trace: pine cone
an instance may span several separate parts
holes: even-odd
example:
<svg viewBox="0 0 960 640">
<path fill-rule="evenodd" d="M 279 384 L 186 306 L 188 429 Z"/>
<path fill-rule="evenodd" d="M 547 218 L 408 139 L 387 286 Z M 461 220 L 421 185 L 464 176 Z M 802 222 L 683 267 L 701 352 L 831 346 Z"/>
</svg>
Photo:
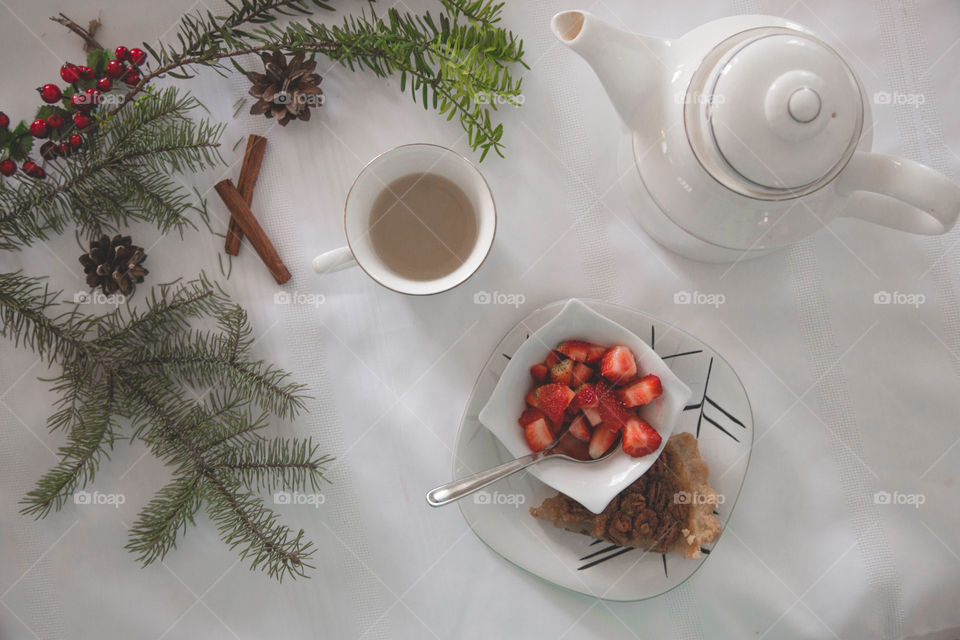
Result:
<svg viewBox="0 0 960 640">
<path fill-rule="evenodd" d="M 246 77 L 254 84 L 248 92 L 259 100 L 250 108 L 250 113 L 256 115 L 262 114 L 269 118 L 276 118 L 282 127 L 296 118 L 307 122 L 310 118 L 310 107 L 323 105 L 323 93 L 319 87 L 322 77 L 314 72 L 316 61 L 305 61 L 304 53 L 299 53 L 288 62 L 280 50 L 260 55 L 264 65 L 265 73 L 249 72 Z"/>
<path fill-rule="evenodd" d="M 147 257 L 142 247 L 133 245 L 130 236 L 115 235 L 112 239 L 103 234 L 99 239 L 91 240 L 89 251 L 79 257 L 79 262 L 83 265 L 87 284 L 93 288 L 100 286 L 105 294 L 109 295 L 119 290 L 124 295 L 133 294 L 136 283 L 142 283 L 149 271 L 141 265 Z"/>
</svg>

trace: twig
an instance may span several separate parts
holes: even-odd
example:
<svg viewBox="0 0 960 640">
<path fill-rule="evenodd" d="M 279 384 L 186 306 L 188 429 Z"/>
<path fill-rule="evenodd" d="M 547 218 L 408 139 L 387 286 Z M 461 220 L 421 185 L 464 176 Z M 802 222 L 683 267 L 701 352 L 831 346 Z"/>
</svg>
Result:
<svg viewBox="0 0 960 640">
<path fill-rule="evenodd" d="M 62 25 L 79 36 L 84 40 L 84 51 L 88 52 L 92 50 L 105 48 L 95 39 L 94 34 L 101 24 L 99 20 L 95 19 L 90 21 L 88 30 L 83 28 L 63 13 L 59 13 L 59 15 L 50 17 L 51 20 Z"/>
</svg>

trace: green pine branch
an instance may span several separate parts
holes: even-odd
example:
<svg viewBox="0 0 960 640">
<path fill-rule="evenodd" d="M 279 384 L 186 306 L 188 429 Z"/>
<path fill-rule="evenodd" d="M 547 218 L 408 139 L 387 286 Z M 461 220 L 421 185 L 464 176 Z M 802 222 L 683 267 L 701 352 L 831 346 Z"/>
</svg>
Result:
<svg viewBox="0 0 960 640">
<path fill-rule="evenodd" d="M 275 577 L 305 575 L 314 546 L 282 522 L 255 492 L 277 489 L 318 491 L 324 479 L 324 465 L 329 461 L 310 440 L 267 439 L 263 434 L 271 416 L 291 418 L 302 410 L 305 387 L 290 381 L 288 373 L 251 357 L 250 326 L 245 313 L 204 276 L 189 282 L 154 287 L 142 311 L 120 309 L 102 316 L 84 316 L 73 311 L 53 316 L 56 298 L 40 281 L 16 274 L 0 274 L 0 321 L 3 335 L 42 354 L 49 362 L 61 365 L 61 374 L 51 381 L 59 399 L 47 426 L 67 432 L 66 442 L 58 450 L 59 460 L 24 498 L 22 512 L 41 518 L 62 507 L 74 493 L 90 484 L 117 441 L 140 439 L 172 470 L 174 478 L 144 507 L 131 529 L 127 547 L 144 565 L 165 558 L 203 505 L 220 530 L 222 539 L 254 568 L 262 568 Z M 195 323 L 215 321 L 216 329 L 197 330 Z"/>
<path fill-rule="evenodd" d="M 164 232 L 192 227 L 191 213 L 205 221 L 205 212 L 173 177 L 171 173 L 194 173 L 223 162 L 217 150 L 224 125 L 192 120 L 190 116 L 201 105 L 196 99 L 173 88 L 160 91 L 147 90 L 130 107 L 115 115 L 100 114 L 96 132 L 88 136 L 85 144 L 66 161 L 50 165 L 47 179 L 37 180 L 21 175 L 0 181 L 0 249 L 15 249 L 46 238 L 52 233 L 61 233 L 69 223 L 77 226 L 84 235 L 90 237 L 118 229 L 140 220 L 151 222 Z"/>
</svg>

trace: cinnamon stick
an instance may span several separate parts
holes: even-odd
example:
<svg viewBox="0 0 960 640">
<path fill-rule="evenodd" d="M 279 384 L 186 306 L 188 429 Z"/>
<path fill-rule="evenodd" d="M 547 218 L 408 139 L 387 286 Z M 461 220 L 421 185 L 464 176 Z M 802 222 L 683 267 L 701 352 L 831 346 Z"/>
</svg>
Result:
<svg viewBox="0 0 960 640">
<path fill-rule="evenodd" d="M 216 184 L 215 189 L 231 213 L 233 221 L 235 220 L 275 279 L 280 284 L 287 282 L 292 276 L 285 266 L 275 248 L 258 222 L 242 194 L 235 187 L 231 180 L 227 179 Z"/>
<path fill-rule="evenodd" d="M 251 207 L 255 185 L 257 181 L 265 151 L 266 138 L 254 134 L 249 136 L 237 185 L 238 190 L 244 198 L 247 205 Z M 225 252 L 231 255 L 238 255 L 244 233 L 235 219 L 232 215 L 229 223 L 225 241 Z"/>
</svg>

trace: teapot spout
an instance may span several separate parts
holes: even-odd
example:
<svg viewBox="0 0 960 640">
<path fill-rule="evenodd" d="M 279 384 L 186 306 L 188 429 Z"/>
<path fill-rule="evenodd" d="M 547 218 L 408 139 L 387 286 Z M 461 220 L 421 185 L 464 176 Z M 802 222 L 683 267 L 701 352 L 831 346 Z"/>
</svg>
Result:
<svg viewBox="0 0 960 640">
<path fill-rule="evenodd" d="M 642 131 L 662 121 L 659 112 L 660 98 L 667 86 L 668 56 L 672 43 L 668 40 L 644 36 L 622 30 L 585 11 L 563 11 L 555 15 L 551 22 L 552 31 L 558 39 L 586 60 L 596 73 L 620 116 L 630 129 Z"/>
</svg>

